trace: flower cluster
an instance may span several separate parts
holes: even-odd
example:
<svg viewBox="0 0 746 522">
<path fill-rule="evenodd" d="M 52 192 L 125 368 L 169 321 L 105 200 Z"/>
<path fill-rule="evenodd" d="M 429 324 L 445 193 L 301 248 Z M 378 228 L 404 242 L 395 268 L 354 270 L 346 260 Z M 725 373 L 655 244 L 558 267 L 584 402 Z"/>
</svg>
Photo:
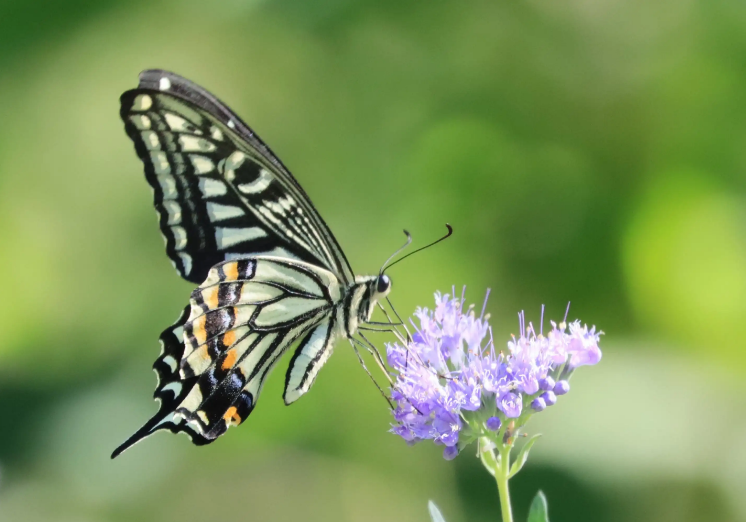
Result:
<svg viewBox="0 0 746 522">
<path fill-rule="evenodd" d="M 521 427 L 533 413 L 555 404 L 557 397 L 569 391 L 568 377 L 577 366 L 597 364 L 602 356 L 598 344 L 600 334 L 577 321 L 569 324 L 551 322 L 552 329 L 545 335 L 525 323 L 523 314 L 519 315 L 520 336 L 507 342 L 507 351 L 496 352 L 492 338 L 492 333 L 484 313 L 477 317 L 471 307 L 464 311 L 463 298 L 435 293 L 435 310 L 420 308 L 414 314 L 420 324 L 411 321 L 415 331 L 411 340 L 387 345 L 387 359 L 396 374 L 391 396 L 396 403 L 392 431 L 411 443 L 427 439 L 444 446 L 444 458 L 454 458 L 461 448 L 478 437 L 487 435 L 507 437 Z"/>
</svg>

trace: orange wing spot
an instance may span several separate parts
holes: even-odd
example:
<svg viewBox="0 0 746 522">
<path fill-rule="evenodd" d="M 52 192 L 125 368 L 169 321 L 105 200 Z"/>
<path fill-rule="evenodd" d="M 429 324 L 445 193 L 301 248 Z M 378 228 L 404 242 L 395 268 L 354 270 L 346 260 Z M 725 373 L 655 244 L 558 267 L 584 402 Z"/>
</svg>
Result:
<svg viewBox="0 0 746 522">
<path fill-rule="evenodd" d="M 209 309 L 216 309 L 218 306 L 218 287 L 220 286 L 216 285 L 207 289 L 202 292 L 203 301 L 208 305 Z"/>
<path fill-rule="evenodd" d="M 192 322 L 192 333 L 197 342 L 198 345 L 203 345 L 206 341 L 206 332 L 205 327 L 206 319 L 206 315 L 202 315 Z"/>
<path fill-rule="evenodd" d="M 223 271 L 226 276 L 226 281 L 236 281 L 238 278 L 238 270 L 237 261 L 232 263 L 227 263 L 223 265 Z"/>
<path fill-rule="evenodd" d="M 224 360 L 221 367 L 224 370 L 228 370 L 232 368 L 236 362 L 237 358 L 237 353 L 236 349 L 232 349 L 227 352 Z"/>
<path fill-rule="evenodd" d="M 227 348 L 231 346 L 235 343 L 236 339 L 236 335 L 235 330 L 230 330 L 224 334 L 222 338 L 222 344 Z"/>
<path fill-rule="evenodd" d="M 230 406 L 226 412 L 223 417 L 225 421 L 232 425 L 236 425 L 240 424 L 242 420 L 240 416 L 238 415 L 236 406 Z"/>
</svg>

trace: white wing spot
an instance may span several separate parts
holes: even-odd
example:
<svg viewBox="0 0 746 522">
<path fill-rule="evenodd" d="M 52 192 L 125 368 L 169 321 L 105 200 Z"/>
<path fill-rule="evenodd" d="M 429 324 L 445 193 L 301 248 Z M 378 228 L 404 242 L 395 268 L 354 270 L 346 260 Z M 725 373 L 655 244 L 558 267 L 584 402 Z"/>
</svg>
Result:
<svg viewBox="0 0 746 522">
<path fill-rule="evenodd" d="M 169 356 L 164 357 L 162 361 L 166 364 L 168 365 L 172 372 L 176 371 L 177 367 L 177 362 L 174 357 L 173 357 L 169 355 Z"/>
<path fill-rule="evenodd" d="M 145 115 L 130 115 L 130 120 L 138 130 L 147 130 L 151 128 L 151 121 L 149 117 Z"/>
<path fill-rule="evenodd" d="M 214 126 L 212 126 L 210 130 L 211 137 L 216 140 L 221 141 L 225 138 L 224 137 L 223 134 L 221 130 Z"/>
<path fill-rule="evenodd" d="M 187 120 L 175 114 L 166 112 L 164 115 L 166 122 L 171 129 L 176 132 L 187 132 L 192 133 L 197 135 L 201 135 L 203 133 L 198 129 L 194 128 Z"/>
<path fill-rule="evenodd" d="M 273 178 L 271 173 L 265 169 L 261 169 L 259 176 L 256 180 L 250 183 L 238 185 L 239 191 L 245 194 L 253 194 L 261 192 L 267 188 L 272 181 Z"/>
<path fill-rule="evenodd" d="M 153 131 L 144 131 L 140 133 L 145 145 L 148 150 L 160 150 L 160 144 L 157 133 Z"/>
<path fill-rule="evenodd" d="M 278 203 L 286 210 L 291 210 L 291 208 L 295 205 L 295 201 L 292 197 L 288 195 L 289 196 L 281 197 L 278 199 Z"/>
<path fill-rule="evenodd" d="M 178 254 L 183 266 L 185 274 L 190 274 L 192 269 L 192 257 L 188 254 L 183 252 L 179 252 Z M 176 336 L 180 338 L 183 336 Z"/>
<path fill-rule="evenodd" d="M 177 250 L 183 250 L 187 243 L 187 239 L 186 232 L 184 228 L 179 226 L 170 227 L 174 236 L 175 244 L 174 248 Z"/>
<path fill-rule="evenodd" d="M 144 111 L 149 109 L 152 105 L 152 97 L 143 94 L 136 97 L 134 101 L 133 100 L 132 110 L 137 111 Z"/>
<path fill-rule="evenodd" d="M 240 167 L 246 159 L 246 155 L 239 151 L 233 153 L 226 159 L 224 167 L 226 171 L 234 170 Z"/>
<path fill-rule="evenodd" d="M 264 202 L 264 206 L 269 210 L 274 213 L 283 216 L 287 215 L 284 209 L 278 202 L 269 200 Z"/>
<path fill-rule="evenodd" d="M 179 252 L 179 259 L 181 259 L 181 264 L 184 265 L 184 273 L 187 274 L 191 273 L 192 269 L 192 256 L 191 256 L 185 252 Z"/>
<path fill-rule="evenodd" d="M 207 140 L 188 135 L 179 135 L 179 143 L 181 144 L 183 152 L 211 152 L 215 150 L 216 146 Z"/>
<path fill-rule="evenodd" d="M 170 165 L 168 161 L 167 155 L 161 151 L 156 152 L 151 152 L 151 159 L 156 175 L 170 174 Z"/>
<path fill-rule="evenodd" d="M 247 241 L 266 236 L 266 232 L 262 229 L 258 227 L 240 228 L 226 228 L 216 227 L 216 241 L 218 248 L 223 249 Z"/>
<path fill-rule="evenodd" d="M 243 152 L 236 151 L 220 162 L 217 169 L 221 170 L 226 179 L 232 182 L 235 178 L 235 170 L 241 166 L 247 157 Z"/>
<path fill-rule="evenodd" d="M 244 211 L 239 207 L 208 202 L 206 205 L 209 217 L 214 221 L 220 221 L 244 215 Z"/>
<path fill-rule="evenodd" d="M 181 391 L 183 385 L 179 382 L 172 382 L 162 388 L 161 391 L 171 391 L 173 392 L 175 397 L 178 396 Z"/>
<path fill-rule="evenodd" d="M 159 88 L 162 92 L 163 91 L 170 89 L 171 85 L 171 83 L 170 79 L 166 77 L 161 77 L 159 83 Z"/>
<path fill-rule="evenodd" d="M 210 178 L 200 178 L 199 182 L 199 186 L 200 190 L 205 198 L 209 198 L 227 194 L 227 189 L 225 184 L 220 181 Z"/>
<path fill-rule="evenodd" d="M 176 186 L 173 176 L 169 175 L 158 175 L 157 178 L 163 193 L 163 199 L 166 200 L 174 199 L 178 196 L 178 192 Z"/>
<path fill-rule="evenodd" d="M 229 120 L 227 124 L 229 128 L 234 129 L 235 129 L 235 124 L 233 120 Z"/>
<path fill-rule="evenodd" d="M 209 420 L 205 412 L 201 410 L 196 412 L 196 413 L 199 418 L 205 425 L 209 425 Z M 196 385 L 195 388 L 197 388 Z"/>
<path fill-rule="evenodd" d="M 176 202 L 172 200 L 165 200 L 162 204 L 168 214 L 168 219 L 167 223 L 170 225 L 179 224 L 182 218 L 182 214 L 180 205 Z"/>
<path fill-rule="evenodd" d="M 198 155 L 189 155 L 190 159 L 195 171 L 198 175 L 207 173 L 212 171 L 215 167 L 215 166 L 211 159 L 207 157 Z"/>
</svg>

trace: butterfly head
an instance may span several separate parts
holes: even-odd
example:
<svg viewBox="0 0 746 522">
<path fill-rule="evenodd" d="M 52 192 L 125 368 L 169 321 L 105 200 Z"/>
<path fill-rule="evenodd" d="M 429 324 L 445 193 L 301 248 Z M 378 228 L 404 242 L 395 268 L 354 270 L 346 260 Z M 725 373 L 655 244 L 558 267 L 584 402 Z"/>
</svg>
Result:
<svg viewBox="0 0 746 522">
<path fill-rule="evenodd" d="M 387 275 L 383 274 L 376 278 L 376 294 L 379 294 L 378 300 L 384 298 L 389 292 L 391 288 L 391 280 Z"/>
<path fill-rule="evenodd" d="M 359 323 L 369 322 L 376 307 L 381 300 L 385 299 L 391 289 L 392 283 L 390 277 L 384 274 L 374 276 L 357 276 L 355 287 L 350 295 L 352 308 L 358 311 L 349 318 L 353 321 L 349 326 L 353 332 Z"/>
</svg>

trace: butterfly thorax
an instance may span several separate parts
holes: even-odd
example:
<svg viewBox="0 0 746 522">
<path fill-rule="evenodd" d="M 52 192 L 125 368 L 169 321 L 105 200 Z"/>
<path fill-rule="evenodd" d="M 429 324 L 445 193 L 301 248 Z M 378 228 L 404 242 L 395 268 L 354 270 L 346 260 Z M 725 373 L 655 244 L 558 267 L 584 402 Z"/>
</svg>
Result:
<svg viewBox="0 0 746 522">
<path fill-rule="evenodd" d="M 370 321 L 374 310 L 380 300 L 384 299 L 388 294 L 391 288 L 391 282 L 387 275 L 381 275 L 379 276 L 356 276 L 355 283 L 350 286 L 346 296 L 344 305 L 340 307 L 339 313 L 345 314 L 341 318 L 340 324 L 344 324 L 349 338 L 357 332 L 359 325 Z"/>
</svg>

